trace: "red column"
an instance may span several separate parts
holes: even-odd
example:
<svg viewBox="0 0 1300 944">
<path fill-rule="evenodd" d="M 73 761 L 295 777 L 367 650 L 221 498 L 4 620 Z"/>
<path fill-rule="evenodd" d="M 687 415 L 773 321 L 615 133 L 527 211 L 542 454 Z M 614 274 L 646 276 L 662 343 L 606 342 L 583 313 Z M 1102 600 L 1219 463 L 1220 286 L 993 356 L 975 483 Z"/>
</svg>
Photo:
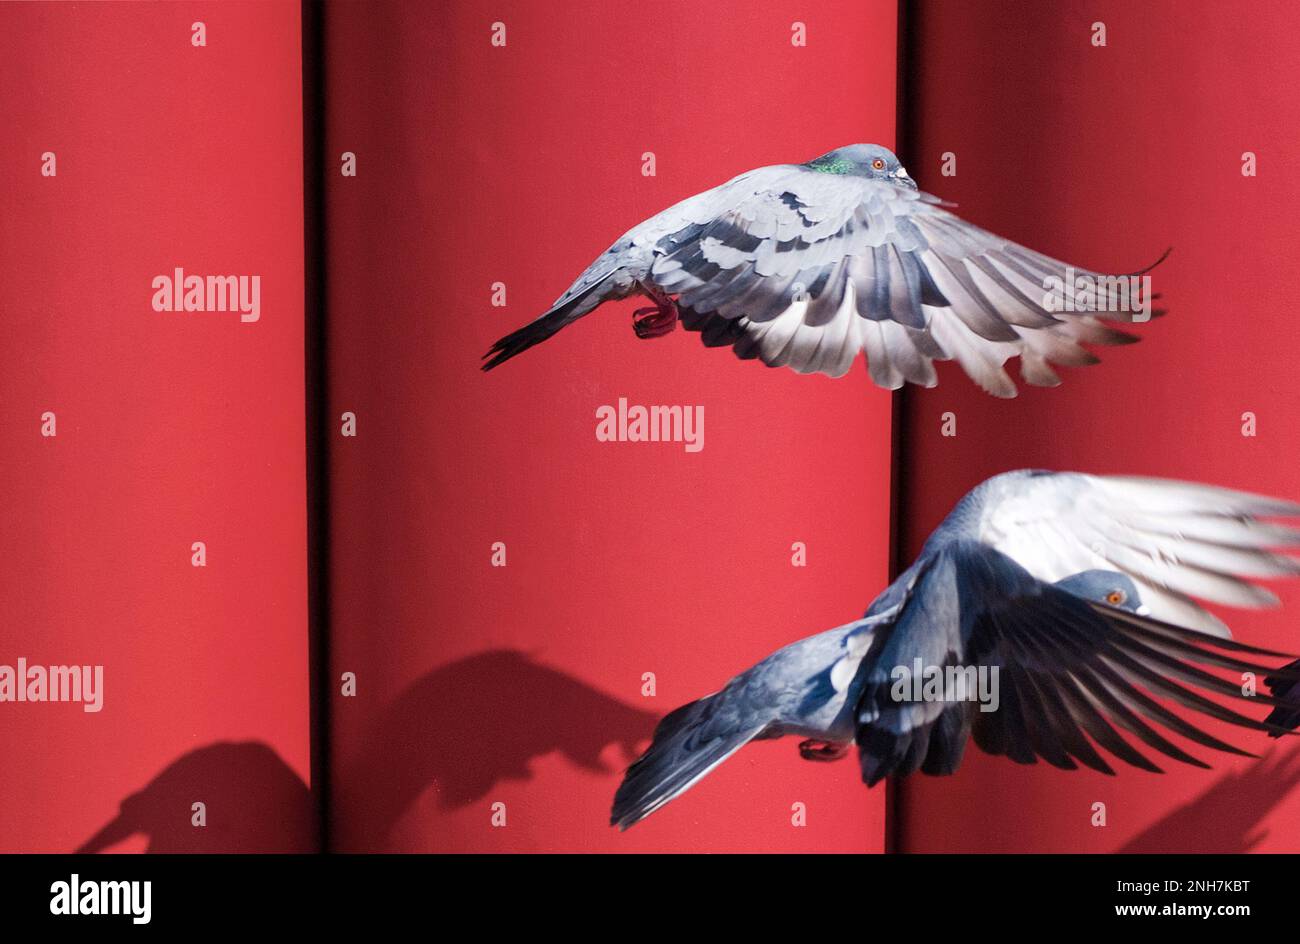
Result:
<svg viewBox="0 0 1300 944">
<path fill-rule="evenodd" d="M 342 850 L 864 850 L 882 847 L 883 793 L 865 793 L 852 762 L 830 768 L 800 761 L 792 741 L 750 746 L 679 800 L 623 836 L 605 825 L 618 774 L 664 712 L 709 692 L 782 644 L 857 617 L 886 580 L 891 397 L 869 385 L 863 369 L 840 381 L 773 371 L 702 347 L 691 334 L 640 342 L 631 331 L 632 302 L 614 303 L 487 376 L 478 360 L 496 338 L 533 318 L 623 231 L 670 204 L 759 165 L 805 160 L 846 142 L 893 140 L 896 29 L 894 3 L 764 3 L 490 3 L 335 5 L 327 11 L 327 188 L 332 488 L 332 680 L 356 673 L 356 697 L 333 697 L 334 834 Z M 597 442 L 596 409 L 623 399 L 633 404 L 704 406 L 705 446 Z M 807 545 L 808 567 L 791 566 L 794 541 Z M 356 415 L 356 437 L 340 435 L 344 412 Z M 356 154 L 356 177 L 342 176 L 344 151 Z M 792 45 L 795 22 L 806 23 L 807 47 Z M 506 306 L 492 306 L 494 283 L 505 284 Z M 807 826 L 792 826 L 795 803 L 805 804 Z M 505 546 L 506 567 L 492 566 L 495 543 Z M 645 674 L 653 672 L 656 695 L 642 696 Z M 493 45 L 494 23 L 504 24 L 505 46 Z M 505 826 L 493 825 L 494 804 L 504 804 Z M 656 175 L 641 173 L 653 151 Z"/>
<path fill-rule="evenodd" d="M 1171 314 L 1145 327 L 1138 347 L 1101 352 L 1104 364 L 1065 372 L 1065 385 L 1051 391 L 1022 386 L 1019 399 L 1005 403 L 986 397 L 947 368 L 937 390 L 908 393 L 905 475 L 909 555 L 960 495 L 987 475 L 1022 466 L 1180 477 L 1286 496 L 1300 496 L 1295 363 L 1300 347 L 1291 303 L 1300 287 L 1294 222 L 1300 207 L 1293 129 L 1300 115 L 1300 90 L 1276 77 L 1290 73 L 1300 49 L 1294 5 L 1268 2 L 1240 17 L 1229 4 L 1104 2 L 1084 4 L 922 2 L 916 12 L 910 101 L 916 146 L 910 164 L 922 187 L 959 203 L 964 217 L 1042 251 L 1105 272 L 1126 273 L 1151 263 L 1170 244 L 1174 254 L 1150 274 Z M 1296 778 L 1275 765 L 1289 744 L 1264 765 L 1191 749 L 1216 767 L 1210 772 L 1169 763 L 1163 777 L 1125 768 L 1115 777 L 1031 767 L 981 755 L 972 744 L 958 777 L 910 780 L 902 787 L 897 832 L 904 850 L 1021 851 L 1295 851 L 1300 828 L 1300 798 L 1288 797 Z M 1294 651 L 1299 597 L 1293 586 L 1281 586 L 1284 612 L 1221 611 L 1240 639 Z M 1277 747 L 1260 734 L 1216 731 L 1253 751 Z M 956 438 L 939 434 L 945 412 L 956 414 Z M 1242 176 L 1245 151 L 1256 154 L 1258 176 Z M 956 177 L 940 176 L 944 153 L 955 154 Z M 1105 804 L 1106 827 L 1093 825 L 1095 803 Z M 1257 436 L 1243 436 L 1247 412 L 1255 415 Z M 1093 42 L 1104 23 L 1105 46 Z"/>
<path fill-rule="evenodd" d="M 0 538 L 0 664 L 102 666 L 102 707 L 89 713 L 76 703 L 0 702 L 0 850 L 66 852 L 80 846 L 167 851 L 307 849 L 315 842 L 309 809 L 302 324 L 302 175 L 299 11 L 296 3 L 163 5 L 9 5 L 0 10 L 0 179 L 0 438 L 5 496 Z M 258 305 L 241 311 L 157 311 L 154 278 L 186 275 L 258 277 Z M 195 826 L 198 802 L 208 825 Z"/>
</svg>

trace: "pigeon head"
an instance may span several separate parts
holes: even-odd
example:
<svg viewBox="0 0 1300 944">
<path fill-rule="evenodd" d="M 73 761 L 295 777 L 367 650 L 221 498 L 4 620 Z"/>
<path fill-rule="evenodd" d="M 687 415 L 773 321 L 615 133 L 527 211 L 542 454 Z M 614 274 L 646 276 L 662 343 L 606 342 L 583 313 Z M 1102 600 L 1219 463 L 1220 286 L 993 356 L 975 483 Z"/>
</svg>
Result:
<svg viewBox="0 0 1300 944">
<path fill-rule="evenodd" d="M 1142 602 L 1136 584 L 1127 575 L 1113 571 L 1094 569 L 1072 575 L 1057 582 L 1056 586 L 1076 596 L 1095 602 L 1102 603 L 1132 612 L 1139 615 L 1145 615 L 1150 611 Z"/>
<path fill-rule="evenodd" d="M 804 165 L 815 171 L 823 173 L 858 176 L 889 181 L 916 190 L 918 186 L 906 172 L 896 155 L 886 148 L 872 144 L 854 144 L 833 150 Z"/>
</svg>

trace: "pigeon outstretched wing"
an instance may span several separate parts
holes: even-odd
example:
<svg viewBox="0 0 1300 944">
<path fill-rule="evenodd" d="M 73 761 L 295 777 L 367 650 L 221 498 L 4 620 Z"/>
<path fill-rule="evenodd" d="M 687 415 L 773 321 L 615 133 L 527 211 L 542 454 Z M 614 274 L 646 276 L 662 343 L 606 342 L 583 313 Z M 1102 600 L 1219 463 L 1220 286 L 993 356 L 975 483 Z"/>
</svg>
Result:
<svg viewBox="0 0 1300 944">
<path fill-rule="evenodd" d="M 1022 471 L 996 476 L 971 493 L 970 513 L 955 513 L 937 532 L 970 536 L 1008 555 L 1039 580 L 1052 581 L 1092 568 L 1120 571 L 1134 579 L 1153 617 L 1214 635 L 1230 636 L 1227 626 L 1192 599 L 1254 609 L 1277 604 L 1276 595 L 1246 579 L 1287 577 L 1300 574 L 1300 560 L 1274 549 L 1300 548 L 1300 528 L 1262 519 L 1300 516 L 1300 504 L 1208 485 L 1155 478 Z"/>
<path fill-rule="evenodd" d="M 680 228 L 657 238 L 648 278 L 659 290 L 677 296 L 686 329 L 700 331 L 707 346 L 732 345 L 738 356 L 800 371 L 842 376 L 862 350 L 875 383 L 893 389 L 906 382 L 935 385 L 934 360 L 955 359 L 984 390 L 1001 397 L 1015 396 L 1015 385 L 1001 367 L 1009 357 L 1020 355 L 1025 381 L 1045 387 L 1060 383 L 1049 363 L 1080 367 L 1098 361 L 1081 343 L 1118 344 L 1135 342 L 1136 336 L 1102 324 L 1101 318 L 1131 322 L 1135 314 L 1118 306 L 1089 312 L 1051 312 L 1043 305 L 1050 286 L 1065 282 L 1067 265 L 972 225 L 947 210 L 937 198 L 890 181 L 820 172 L 798 164 L 751 175 L 740 186 L 730 185 L 727 202 L 702 201 Z M 1101 281 L 1107 277 L 1074 266 L 1074 274 Z M 1127 296 L 1120 300 L 1128 307 L 1138 299 Z"/>
<path fill-rule="evenodd" d="M 948 543 L 924 561 L 894 628 L 862 663 L 856 737 L 864 781 L 871 785 L 890 775 L 953 773 L 970 738 L 983 750 L 1027 765 L 1041 759 L 1064 770 L 1084 766 L 1108 774 L 1115 773 L 1105 755 L 1156 773 L 1161 769 L 1119 732 L 1125 731 L 1152 750 L 1186 764 L 1209 766 L 1167 738 L 1166 731 L 1208 748 L 1238 754 L 1247 753 L 1211 735 L 1165 705 L 1166 700 L 1198 714 L 1247 728 L 1281 734 L 1285 728 L 1250 718 L 1205 693 L 1277 706 L 1280 700 L 1268 695 L 1243 696 L 1239 672 L 1278 673 L 1256 659 L 1286 656 L 1084 599 L 1037 578 L 1008 556 L 977 541 L 961 539 Z M 944 671 L 940 698 L 899 698 L 898 670 L 913 671 L 916 664 Z M 1204 665 L 1239 674 L 1237 680 L 1212 673 Z M 966 690 L 955 689 L 954 679 L 965 679 Z M 975 699 L 977 689 L 994 700 Z"/>
</svg>

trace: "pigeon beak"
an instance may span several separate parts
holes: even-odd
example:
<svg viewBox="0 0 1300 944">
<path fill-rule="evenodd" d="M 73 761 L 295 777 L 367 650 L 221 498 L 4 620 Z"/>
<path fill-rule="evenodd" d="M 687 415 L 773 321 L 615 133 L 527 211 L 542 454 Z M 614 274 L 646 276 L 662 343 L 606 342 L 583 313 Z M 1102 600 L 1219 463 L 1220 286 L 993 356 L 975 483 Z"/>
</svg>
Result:
<svg viewBox="0 0 1300 944">
<path fill-rule="evenodd" d="M 918 190 L 918 187 L 914 180 L 909 176 L 904 168 L 900 166 L 896 171 L 891 174 L 892 177 L 905 186 L 913 190 Z"/>
<path fill-rule="evenodd" d="M 1150 607 L 1144 604 L 1137 607 L 1135 611 L 1136 615 L 1143 616 L 1150 616 Z"/>
</svg>

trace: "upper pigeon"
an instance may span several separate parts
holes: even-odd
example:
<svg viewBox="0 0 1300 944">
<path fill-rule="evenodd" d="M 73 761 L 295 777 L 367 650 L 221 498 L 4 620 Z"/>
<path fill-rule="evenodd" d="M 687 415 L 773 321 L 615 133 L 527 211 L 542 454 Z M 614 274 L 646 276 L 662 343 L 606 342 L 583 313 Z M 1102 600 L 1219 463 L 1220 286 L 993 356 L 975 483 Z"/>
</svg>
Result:
<svg viewBox="0 0 1300 944">
<path fill-rule="evenodd" d="M 674 205 L 631 229 L 590 265 L 542 316 L 493 344 L 483 369 L 495 368 L 610 300 L 644 294 L 653 304 L 634 311 L 633 326 L 638 338 L 654 338 L 670 332 L 679 321 L 709 346 L 731 346 L 739 358 L 842 377 L 862 350 L 873 382 L 892 390 L 905 382 L 932 387 L 937 381 L 933 361 L 955 359 L 975 382 L 995 397 L 1015 397 L 1016 388 L 1002 364 L 1019 355 L 1023 379 L 1031 385 L 1053 386 L 1061 382 L 1051 365 L 1082 366 L 1099 360 L 1082 344 L 1123 345 L 1138 338 L 1101 322 L 1144 320 L 1155 313 L 1136 276 L 1106 276 L 1062 263 L 963 221 L 937 198 L 920 191 L 892 152 L 878 145 L 858 144 L 837 149 L 806 163 L 761 167 Z"/>
</svg>

